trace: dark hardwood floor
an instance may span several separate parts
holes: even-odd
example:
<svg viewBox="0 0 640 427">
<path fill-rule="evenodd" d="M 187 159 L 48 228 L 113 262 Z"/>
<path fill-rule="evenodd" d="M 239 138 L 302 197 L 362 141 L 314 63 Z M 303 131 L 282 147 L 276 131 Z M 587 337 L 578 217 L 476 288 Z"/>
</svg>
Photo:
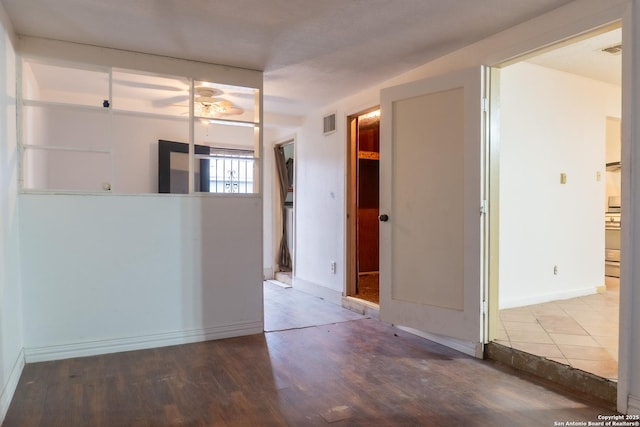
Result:
<svg viewBox="0 0 640 427">
<path fill-rule="evenodd" d="M 555 421 L 597 421 L 598 414 L 614 414 L 606 404 L 568 393 L 550 384 L 517 373 L 492 362 L 478 360 L 409 334 L 373 319 L 360 319 L 319 326 L 291 329 L 250 336 L 178 346 L 26 365 L 3 427 L 106 426 L 316 426 L 328 424 L 350 426 L 553 426 Z"/>
</svg>

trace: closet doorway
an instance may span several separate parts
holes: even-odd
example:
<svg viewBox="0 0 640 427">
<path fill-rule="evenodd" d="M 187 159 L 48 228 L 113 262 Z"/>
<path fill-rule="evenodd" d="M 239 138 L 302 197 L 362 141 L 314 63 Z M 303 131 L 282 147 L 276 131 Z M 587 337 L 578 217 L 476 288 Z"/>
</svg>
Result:
<svg viewBox="0 0 640 427">
<path fill-rule="evenodd" d="M 379 141 L 380 119 L 379 106 L 370 110 L 348 117 L 348 183 L 348 258 L 347 295 L 379 305 L 379 181 L 380 161 Z"/>
<path fill-rule="evenodd" d="M 277 251 L 277 271 L 275 273 L 276 280 L 292 286 L 292 279 L 294 266 L 295 250 L 295 208 L 294 204 L 295 170 L 294 162 L 295 152 L 295 142 L 291 140 L 280 144 L 276 144 L 274 148 L 275 162 L 280 194 L 279 201 L 281 233 L 279 239 L 279 245 Z"/>
</svg>

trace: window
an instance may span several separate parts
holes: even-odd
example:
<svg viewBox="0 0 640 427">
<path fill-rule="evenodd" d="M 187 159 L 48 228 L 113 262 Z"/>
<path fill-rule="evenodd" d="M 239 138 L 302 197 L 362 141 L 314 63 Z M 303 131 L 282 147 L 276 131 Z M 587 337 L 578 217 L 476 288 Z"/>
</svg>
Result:
<svg viewBox="0 0 640 427">
<path fill-rule="evenodd" d="M 109 99 L 109 75 L 106 69 L 72 68 L 36 62 L 28 62 L 23 65 L 22 107 L 23 185 L 27 189 L 86 191 L 96 191 L 109 185 L 111 169 L 110 124 L 108 105 L 103 104 Z M 73 122 L 73 132 L 68 131 Z"/>
<path fill-rule="evenodd" d="M 253 150 L 211 148 L 211 153 L 209 157 L 210 179 L 209 191 L 213 193 L 254 193 L 254 164 L 255 160 Z"/>
<path fill-rule="evenodd" d="M 22 64 L 22 102 L 23 190 L 30 191 L 112 192 L 126 194 L 167 192 L 176 193 L 200 192 L 244 194 L 257 193 L 259 189 L 256 179 L 259 160 L 253 153 L 259 153 L 259 89 L 227 85 L 199 80 L 114 68 L 56 62 L 52 63 L 26 58 Z M 172 188 L 162 188 L 158 140 L 181 142 L 187 146 L 169 156 L 174 159 Z M 195 168 L 190 171 L 189 143 L 202 149 L 193 150 Z M 195 185 L 189 186 L 190 178 Z"/>
<path fill-rule="evenodd" d="M 256 159 L 252 150 L 212 147 L 200 145 L 195 145 L 194 178 L 194 191 L 196 192 L 248 194 L 254 192 L 254 172 Z M 188 193 L 189 147 L 188 143 L 160 140 L 158 144 L 159 161 L 158 168 L 159 172 L 158 183 L 160 193 Z"/>
</svg>

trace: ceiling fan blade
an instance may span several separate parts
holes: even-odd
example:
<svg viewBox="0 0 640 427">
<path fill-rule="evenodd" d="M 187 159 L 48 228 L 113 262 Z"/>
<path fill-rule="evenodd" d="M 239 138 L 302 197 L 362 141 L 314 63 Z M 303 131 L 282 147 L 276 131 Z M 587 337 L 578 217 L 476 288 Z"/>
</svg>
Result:
<svg viewBox="0 0 640 427">
<path fill-rule="evenodd" d="M 241 99 L 250 100 L 255 100 L 255 95 L 251 93 L 239 92 L 227 92 L 226 95 L 237 98 Z M 289 102 L 291 99 L 285 97 L 265 94 L 264 93 L 263 98 L 264 101 L 281 102 Z"/>
<path fill-rule="evenodd" d="M 220 114 L 227 115 L 240 115 L 244 113 L 244 109 L 243 109 L 239 107 L 229 107 L 231 108 L 227 108 L 223 113 Z"/>
<path fill-rule="evenodd" d="M 219 98 L 213 103 L 219 106 L 220 108 L 224 108 L 224 109 L 233 107 L 233 103 L 231 101 L 221 98 Z"/>
<path fill-rule="evenodd" d="M 175 91 L 173 92 L 182 91 L 187 91 L 189 87 L 181 87 L 168 85 L 158 84 L 143 82 L 130 81 L 126 80 L 114 79 L 113 82 L 115 85 L 119 85 L 128 87 L 137 88 L 157 90 L 166 91 Z"/>
<path fill-rule="evenodd" d="M 190 96 L 186 95 L 178 95 L 180 96 L 176 96 L 168 98 L 158 100 L 154 100 L 151 102 L 154 107 L 163 107 L 169 105 L 177 104 L 185 102 L 188 102 Z"/>
</svg>

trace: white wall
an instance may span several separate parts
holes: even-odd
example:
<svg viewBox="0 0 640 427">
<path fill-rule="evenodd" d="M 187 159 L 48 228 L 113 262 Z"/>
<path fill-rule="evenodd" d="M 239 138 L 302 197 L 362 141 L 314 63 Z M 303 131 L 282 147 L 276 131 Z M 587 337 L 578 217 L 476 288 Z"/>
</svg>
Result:
<svg viewBox="0 0 640 427">
<path fill-rule="evenodd" d="M 604 285 L 604 219 L 606 123 L 607 116 L 621 117 L 621 89 L 613 85 L 527 63 L 519 63 L 500 70 L 500 231 L 500 309 L 595 293 L 598 287 Z M 568 183 L 560 184 L 560 173 L 566 173 Z M 554 266 L 559 268 L 554 276 Z"/>
<path fill-rule="evenodd" d="M 17 170 L 18 170 L 18 154 L 16 136 L 16 121 L 15 56 L 12 30 L 3 7 L 0 3 L 0 424 L 4 418 L 24 365 L 22 322 L 22 306 L 19 246 Z"/>
<path fill-rule="evenodd" d="M 19 195 L 21 260 L 24 322 L 24 350 L 27 361 L 45 360 L 158 346 L 263 332 L 262 283 L 262 198 L 260 194 L 237 197 L 221 195 L 122 195 L 115 192 L 95 195 L 25 194 Z M 185 76 L 196 79 L 261 88 L 262 73 L 253 71 L 40 39 L 22 38 L 19 47 L 21 55 Z M 135 121 L 114 112 L 115 131 L 104 132 L 117 139 L 114 146 L 115 182 L 124 191 L 156 192 L 157 140 L 162 138 L 188 141 L 188 132 L 172 120 L 152 117 Z M 40 117 L 44 134 L 53 138 L 52 144 L 60 146 L 92 136 L 92 120 L 76 124 L 73 117 L 58 121 Z M 248 147 L 259 147 L 262 138 L 253 129 L 198 127 L 194 131 L 196 143 L 209 142 L 238 145 L 238 141 L 248 137 Z"/>
<path fill-rule="evenodd" d="M 163 195 L 136 196 L 92 195 L 21 195 L 21 233 L 24 304 L 24 345 L 27 362 L 150 347 L 262 332 L 261 206 L 260 197 L 222 197 Z"/>
<path fill-rule="evenodd" d="M 640 88 L 635 77 L 640 71 L 640 45 L 633 42 L 640 35 L 640 7 L 636 0 L 614 0 L 607 2 L 584 0 L 571 3 L 546 15 L 532 20 L 464 48 L 356 94 L 345 98 L 307 116 L 298 134 L 297 159 L 297 256 L 294 283 L 319 295 L 338 298 L 344 287 L 345 241 L 345 187 L 346 117 L 379 104 L 379 89 L 462 69 L 501 63 L 525 53 L 609 23 L 624 17 L 626 40 L 625 60 L 629 81 L 633 82 L 629 90 L 628 113 L 627 148 L 638 144 L 640 116 L 637 105 L 640 98 Z M 629 350 L 626 359 L 630 365 L 622 365 L 621 376 L 618 386 L 620 393 L 619 410 L 640 410 L 640 341 L 637 337 L 637 331 L 640 326 L 640 315 L 632 315 L 640 312 L 640 289 L 636 277 L 640 271 L 629 266 L 640 265 L 640 254 L 632 253 L 630 244 L 627 250 L 629 274 L 623 281 L 629 287 L 623 291 L 621 311 L 627 318 L 622 320 L 621 331 L 627 325 L 634 328 L 625 330 L 625 344 L 621 344 L 621 351 Z M 336 133 L 326 137 L 321 132 L 322 115 L 336 111 L 338 128 Z M 328 263 L 335 257 L 338 267 L 338 275 L 329 274 Z M 629 230 L 635 241 L 640 241 L 640 234 Z M 640 165 L 640 156 L 635 156 L 633 164 Z M 636 189 L 634 207 L 640 197 Z"/>
<path fill-rule="evenodd" d="M 344 288 L 345 274 L 345 183 L 346 135 L 344 131 L 346 120 L 345 115 L 337 115 L 337 123 L 338 131 L 326 136 L 323 135 L 322 113 L 311 115 L 306 119 L 298 134 L 296 150 L 296 196 L 295 205 L 296 227 L 296 253 L 294 287 L 309 291 L 339 303 Z M 337 270 L 335 274 L 330 271 L 330 263 L 336 261 Z"/>
</svg>

